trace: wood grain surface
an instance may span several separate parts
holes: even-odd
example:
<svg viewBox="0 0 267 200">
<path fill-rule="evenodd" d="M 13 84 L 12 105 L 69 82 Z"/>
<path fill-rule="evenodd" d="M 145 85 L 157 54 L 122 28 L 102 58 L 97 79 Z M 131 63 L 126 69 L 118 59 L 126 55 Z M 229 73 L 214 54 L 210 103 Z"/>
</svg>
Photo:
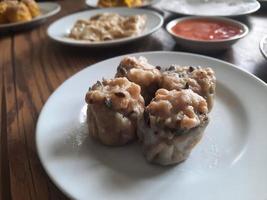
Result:
<svg viewBox="0 0 267 200">
<path fill-rule="evenodd" d="M 58 18 L 77 11 L 87 9 L 83 0 L 67 0 L 58 2 L 62 5 L 62 11 L 56 16 L 50 19 L 44 24 L 33 29 L 14 33 L 1 33 L 0 38 L 0 92 L 1 96 L 0 101 L 0 131 L 0 200 L 6 200 L 13 199 L 18 200 L 67 199 L 67 197 L 53 184 L 44 171 L 38 158 L 35 143 L 35 128 L 38 116 L 44 104 L 53 91 L 65 80 L 78 71 L 89 65 L 108 58 L 124 54 L 136 52 L 161 50 L 178 51 L 187 51 L 176 44 L 163 28 L 150 37 L 134 43 L 111 48 L 101 48 L 97 49 L 73 47 L 64 46 L 51 41 L 46 34 L 46 30 L 49 24 Z M 237 43 L 229 50 L 209 55 L 229 62 L 235 64 L 239 67 L 247 70 L 267 82 L 267 62 L 261 54 L 259 50 L 259 42 L 262 37 L 267 34 L 267 10 L 261 10 L 255 14 L 237 19 L 249 25 L 251 30 L 248 36 Z M 176 16 L 165 13 L 165 19 L 168 21 Z"/>
</svg>

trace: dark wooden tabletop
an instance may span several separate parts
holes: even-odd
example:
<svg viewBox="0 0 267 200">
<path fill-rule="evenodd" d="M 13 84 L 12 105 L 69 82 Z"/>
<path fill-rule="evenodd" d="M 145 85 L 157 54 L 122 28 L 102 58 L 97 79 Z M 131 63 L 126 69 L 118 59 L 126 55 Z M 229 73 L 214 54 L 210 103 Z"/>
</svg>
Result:
<svg viewBox="0 0 267 200">
<path fill-rule="evenodd" d="M 170 51 L 187 51 L 174 43 L 174 41 L 166 32 L 163 28 L 148 38 L 131 44 L 123 45 L 119 47 L 94 49 L 63 46 L 55 43 L 49 39 L 46 33 L 48 25 L 56 19 L 71 13 L 85 9 L 84 0 L 65 0 L 59 2 L 62 6 L 61 12 L 56 16 L 51 18 L 44 24 L 29 30 L 23 31 L 16 33 L 6 33 L 0 35 L 0 114 L 0 131 L 0 200 L 17 199 L 15 200 L 67 199 L 64 195 L 52 182 L 44 171 L 39 160 L 36 152 L 35 139 L 35 128 L 38 116 L 44 104 L 51 93 L 65 80 L 76 72 L 89 65 L 108 58 L 124 54 L 143 51 L 167 50 Z M 261 10 L 256 13 L 245 17 L 237 18 L 249 25 L 251 31 L 248 36 L 236 43 L 231 49 L 221 52 L 214 53 L 210 56 L 224 60 L 234 64 L 241 68 L 245 69 L 267 82 L 267 62 L 259 51 L 259 43 L 262 37 L 267 34 L 267 10 Z M 165 17 L 166 21 L 170 20 L 173 16 L 166 13 Z"/>
</svg>

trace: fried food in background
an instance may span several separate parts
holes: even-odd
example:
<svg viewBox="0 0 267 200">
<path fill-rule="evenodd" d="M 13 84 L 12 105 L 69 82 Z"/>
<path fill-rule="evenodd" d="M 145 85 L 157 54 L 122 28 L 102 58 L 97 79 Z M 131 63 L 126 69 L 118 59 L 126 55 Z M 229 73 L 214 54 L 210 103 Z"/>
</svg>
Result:
<svg viewBox="0 0 267 200">
<path fill-rule="evenodd" d="M 120 7 L 120 6 L 135 7 L 142 6 L 143 2 L 142 0 L 99 0 L 98 2 L 98 6 L 103 7 Z"/>
<path fill-rule="evenodd" d="M 8 23 L 12 23 L 28 21 L 32 20 L 35 17 L 39 16 L 41 13 L 40 14 L 40 9 L 37 3 L 33 0 L 23 0 L 19 1 L 15 0 L 5 0 L 0 2 L 0 24 Z"/>
<path fill-rule="evenodd" d="M 40 9 L 37 3 L 33 0 L 21 0 L 21 2 L 25 4 L 28 8 L 31 14 L 31 15 L 33 18 L 38 16 L 42 13 L 40 13 Z"/>
<path fill-rule="evenodd" d="M 6 10 L 5 15 L 9 23 L 10 22 L 18 22 L 29 21 L 33 18 L 32 17 L 29 10 L 26 5 L 20 2 L 19 3 L 13 6 L 8 6 Z"/>
<path fill-rule="evenodd" d="M 7 20 L 5 16 L 5 12 L 7 7 L 7 4 L 3 2 L 0 2 L 0 24 L 8 22 L 7 21 Z"/>
</svg>

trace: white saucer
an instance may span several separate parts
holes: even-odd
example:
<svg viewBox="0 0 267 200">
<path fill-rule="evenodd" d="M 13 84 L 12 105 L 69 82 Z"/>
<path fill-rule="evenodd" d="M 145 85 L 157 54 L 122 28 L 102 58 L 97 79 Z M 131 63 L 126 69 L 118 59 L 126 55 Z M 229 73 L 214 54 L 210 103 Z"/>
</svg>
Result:
<svg viewBox="0 0 267 200">
<path fill-rule="evenodd" d="M 50 25 L 47 31 L 49 37 L 55 41 L 58 42 L 69 45 L 81 46 L 96 47 L 103 47 L 116 45 L 123 44 L 137 40 L 145 37 L 151 34 L 156 31 L 162 26 L 163 22 L 163 17 L 159 14 L 153 11 L 148 10 L 144 9 L 122 8 L 106 8 L 102 9 L 98 9 L 85 11 L 76 13 L 62 18 Z M 69 35 L 71 29 L 75 23 L 79 19 L 88 19 L 93 16 L 100 13 L 107 13 L 105 12 L 113 13 L 117 13 L 121 15 L 127 16 L 141 14 L 145 14 L 147 19 L 146 24 L 144 31 L 140 35 L 136 36 L 119 39 L 97 42 L 92 42 L 84 40 L 76 40 L 68 37 L 68 33 Z"/>
</svg>

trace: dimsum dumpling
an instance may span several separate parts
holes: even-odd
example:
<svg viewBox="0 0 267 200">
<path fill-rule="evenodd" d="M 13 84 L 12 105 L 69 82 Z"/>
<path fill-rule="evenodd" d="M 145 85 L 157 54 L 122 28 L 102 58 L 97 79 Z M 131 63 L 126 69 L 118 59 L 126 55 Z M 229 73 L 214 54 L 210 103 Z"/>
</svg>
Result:
<svg viewBox="0 0 267 200">
<path fill-rule="evenodd" d="M 143 150 L 146 158 L 148 161 L 162 165 L 168 165 L 178 163 L 187 159 L 192 149 L 200 140 L 209 121 L 208 116 L 208 107 L 205 99 L 191 90 L 190 89 L 178 91 L 176 90 L 169 91 L 165 89 L 159 89 L 156 93 L 155 97 L 145 109 L 143 119 L 139 120 L 138 125 L 138 136 L 143 146 Z"/>
<path fill-rule="evenodd" d="M 141 91 L 140 86 L 127 80 L 126 78 L 117 78 L 109 80 L 104 80 L 102 83 L 98 81 L 87 93 L 85 99 L 88 104 L 87 113 L 87 118 L 89 130 L 89 134 L 94 138 L 107 145 L 123 145 L 132 141 L 136 138 L 137 120 L 142 117 L 144 109 L 144 102 L 143 98 L 140 94 Z"/>
<path fill-rule="evenodd" d="M 142 95 L 144 98 L 146 103 L 149 103 L 152 98 L 153 98 L 156 91 L 159 87 L 159 83 L 161 79 L 161 74 L 160 70 L 155 67 L 147 62 L 146 58 L 142 57 L 138 58 L 128 56 L 123 59 L 120 63 L 118 68 L 117 69 L 116 77 L 125 77 L 131 81 L 141 86 L 141 90 Z"/>
<path fill-rule="evenodd" d="M 198 94 L 206 99 L 208 105 L 209 111 L 212 109 L 214 102 L 216 82 L 216 79 L 214 71 L 210 68 L 193 67 L 189 66 L 182 67 L 178 66 L 171 66 L 171 67 L 164 72 L 163 72 L 160 86 L 165 89 L 170 90 L 174 90 L 191 89 Z"/>
</svg>

